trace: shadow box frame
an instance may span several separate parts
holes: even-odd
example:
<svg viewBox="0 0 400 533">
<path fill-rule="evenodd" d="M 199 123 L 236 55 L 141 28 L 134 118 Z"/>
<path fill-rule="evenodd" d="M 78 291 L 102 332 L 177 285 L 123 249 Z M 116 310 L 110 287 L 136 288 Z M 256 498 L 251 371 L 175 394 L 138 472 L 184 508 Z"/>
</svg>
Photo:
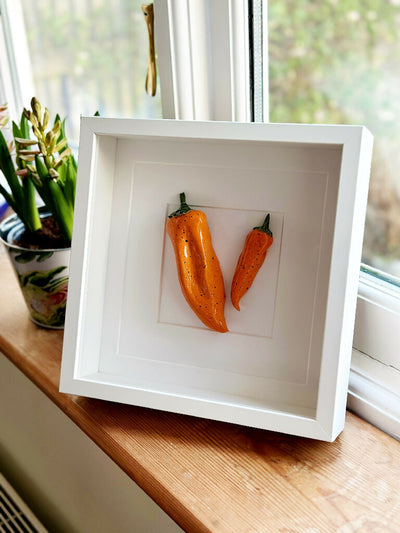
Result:
<svg viewBox="0 0 400 533">
<path fill-rule="evenodd" d="M 82 117 L 71 266 L 60 383 L 61 392 L 201 417 L 333 442 L 344 425 L 358 282 L 372 150 L 372 134 L 363 126 L 268 124 L 121 119 Z M 172 246 L 164 229 L 168 214 L 177 207 L 179 193 L 185 191 L 189 205 L 206 213 L 225 280 L 226 303 L 225 308 L 229 332 L 223 334 L 207 329 L 188 307 L 179 288 Z M 230 304 L 230 282 L 246 234 L 270 212 L 274 241 L 250 290 L 242 299 L 240 313 Z"/>
</svg>

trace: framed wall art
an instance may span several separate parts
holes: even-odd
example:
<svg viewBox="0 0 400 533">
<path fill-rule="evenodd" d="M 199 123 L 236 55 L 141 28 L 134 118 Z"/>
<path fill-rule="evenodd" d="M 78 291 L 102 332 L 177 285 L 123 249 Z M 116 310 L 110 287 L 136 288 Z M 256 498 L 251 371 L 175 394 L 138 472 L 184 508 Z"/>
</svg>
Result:
<svg viewBox="0 0 400 533">
<path fill-rule="evenodd" d="M 330 441 L 343 429 L 373 136 L 362 126 L 256 124 L 91 118 L 82 118 L 76 205 L 60 388 L 63 392 L 203 417 Z M 173 245 L 166 231 L 167 216 L 177 210 L 182 191 L 192 210 L 204 212 L 221 269 L 226 297 L 224 313 L 228 330 L 225 334 L 211 328 L 190 308 L 179 283 Z M 252 284 L 240 300 L 240 312 L 231 303 L 231 283 L 247 233 L 262 224 L 268 214 L 273 241 Z"/>
</svg>

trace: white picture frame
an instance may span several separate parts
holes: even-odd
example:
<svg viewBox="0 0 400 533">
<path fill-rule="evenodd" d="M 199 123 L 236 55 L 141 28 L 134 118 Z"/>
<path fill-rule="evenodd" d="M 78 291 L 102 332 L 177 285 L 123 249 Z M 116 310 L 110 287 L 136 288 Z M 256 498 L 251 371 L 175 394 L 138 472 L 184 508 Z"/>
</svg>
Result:
<svg viewBox="0 0 400 533">
<path fill-rule="evenodd" d="M 358 282 L 372 148 L 372 135 L 363 126 L 257 124 L 92 118 L 82 118 L 76 202 L 68 300 L 60 384 L 62 392 L 170 411 L 329 441 L 336 439 L 344 424 Z M 190 206 L 205 211 L 225 280 L 227 333 L 220 333 L 207 329 L 189 308 L 180 291 L 172 248 L 165 230 L 167 216 L 178 204 L 179 193 L 185 191 Z M 256 225 L 270 212 L 274 241 L 250 291 L 242 298 L 240 314 L 230 304 L 230 283 L 245 236 Z"/>
</svg>

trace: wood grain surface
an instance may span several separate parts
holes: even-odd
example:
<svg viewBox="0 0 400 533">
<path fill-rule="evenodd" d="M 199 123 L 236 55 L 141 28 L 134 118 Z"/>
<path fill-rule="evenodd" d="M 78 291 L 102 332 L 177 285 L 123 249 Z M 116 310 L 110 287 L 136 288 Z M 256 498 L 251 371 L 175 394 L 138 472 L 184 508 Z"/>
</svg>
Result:
<svg viewBox="0 0 400 533">
<path fill-rule="evenodd" d="M 229 533 L 272 532 L 339 532 L 343 533 L 360 532 L 400 533 L 400 443 L 348 412 L 344 431 L 334 443 L 327 443 L 229 424 L 58 393 L 63 332 L 40 329 L 31 322 L 7 258 L 3 251 L 0 255 L 0 350 L 95 442 L 163 509 L 187 532 L 224 532 Z"/>
</svg>

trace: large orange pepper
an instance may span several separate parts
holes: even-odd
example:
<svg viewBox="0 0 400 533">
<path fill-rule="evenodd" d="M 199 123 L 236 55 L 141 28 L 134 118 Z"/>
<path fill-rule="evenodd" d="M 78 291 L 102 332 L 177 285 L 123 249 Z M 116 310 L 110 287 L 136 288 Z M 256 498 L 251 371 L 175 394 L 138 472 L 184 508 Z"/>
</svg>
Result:
<svg viewBox="0 0 400 533">
<path fill-rule="evenodd" d="M 181 206 L 178 210 L 170 214 L 166 226 L 167 232 L 171 240 L 175 254 L 178 276 L 183 295 L 191 308 L 202 322 L 209 328 L 218 332 L 228 332 L 224 315 L 225 297 L 224 283 L 219 261 L 213 247 L 210 231 L 205 213 L 199 210 L 192 209 L 186 204 L 185 193 L 180 193 Z"/>
<path fill-rule="evenodd" d="M 240 312 L 239 301 L 250 288 L 259 270 L 264 262 L 267 252 L 273 241 L 273 235 L 269 228 L 270 214 L 268 214 L 261 226 L 253 228 L 246 237 L 244 246 L 239 258 L 233 278 L 231 288 L 231 300 L 234 307 Z"/>
</svg>

